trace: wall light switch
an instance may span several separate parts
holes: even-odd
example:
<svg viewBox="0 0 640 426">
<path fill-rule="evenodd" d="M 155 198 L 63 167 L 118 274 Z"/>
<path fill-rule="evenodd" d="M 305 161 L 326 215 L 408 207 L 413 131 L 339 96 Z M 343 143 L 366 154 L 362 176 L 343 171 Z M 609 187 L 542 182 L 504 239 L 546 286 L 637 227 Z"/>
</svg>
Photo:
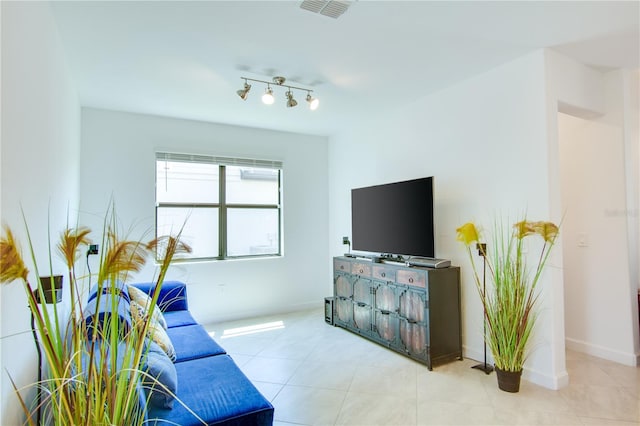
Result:
<svg viewBox="0 0 640 426">
<path fill-rule="evenodd" d="M 588 247 L 588 237 L 586 233 L 579 233 L 578 236 L 578 247 Z"/>
</svg>

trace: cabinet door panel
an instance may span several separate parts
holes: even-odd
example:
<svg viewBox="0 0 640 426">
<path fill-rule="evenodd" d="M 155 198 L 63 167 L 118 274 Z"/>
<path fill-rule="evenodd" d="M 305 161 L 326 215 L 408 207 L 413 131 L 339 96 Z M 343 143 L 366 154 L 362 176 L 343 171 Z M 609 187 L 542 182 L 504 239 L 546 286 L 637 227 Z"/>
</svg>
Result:
<svg viewBox="0 0 640 426">
<path fill-rule="evenodd" d="M 361 305 L 355 304 L 353 307 L 353 313 L 354 325 L 360 330 L 366 333 L 371 332 L 371 307 L 366 305 Z"/>
<path fill-rule="evenodd" d="M 354 281 L 353 286 L 353 300 L 357 303 L 363 303 L 370 306 L 373 305 L 372 300 L 373 302 L 372 280 L 359 278 Z"/>
<path fill-rule="evenodd" d="M 349 325 L 351 324 L 351 320 L 353 316 L 353 304 L 351 300 L 342 298 L 337 298 L 335 305 L 336 314 L 334 320 L 341 322 L 342 324 Z"/>
<path fill-rule="evenodd" d="M 417 322 L 423 322 L 425 318 L 425 310 L 426 306 L 425 295 L 424 293 L 414 291 L 409 288 L 401 293 L 399 300 L 399 314 L 403 317 L 410 321 Z"/>
<path fill-rule="evenodd" d="M 351 281 L 348 276 L 341 274 L 337 274 L 335 278 L 335 292 L 337 297 L 350 298 L 353 296 L 353 290 Z"/>
<path fill-rule="evenodd" d="M 375 307 L 380 310 L 386 311 L 393 312 L 397 313 L 399 308 L 398 303 L 397 287 L 390 285 L 386 283 L 380 283 L 376 286 L 375 295 Z"/>
<path fill-rule="evenodd" d="M 387 342 L 392 344 L 396 342 L 398 334 L 398 326 L 399 320 L 397 316 L 389 312 L 375 311 L 375 331 L 378 337 Z"/>
<path fill-rule="evenodd" d="M 427 355 L 428 338 L 424 324 L 414 323 L 401 319 L 400 326 L 400 334 L 401 340 L 407 352 L 413 356 L 414 356 L 426 359 Z"/>
</svg>

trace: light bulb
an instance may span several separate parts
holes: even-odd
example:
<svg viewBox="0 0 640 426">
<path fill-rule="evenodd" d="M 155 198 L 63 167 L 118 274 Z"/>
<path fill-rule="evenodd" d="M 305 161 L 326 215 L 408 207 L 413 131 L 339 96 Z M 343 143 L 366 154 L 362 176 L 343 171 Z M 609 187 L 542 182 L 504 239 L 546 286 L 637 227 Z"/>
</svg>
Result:
<svg viewBox="0 0 640 426">
<path fill-rule="evenodd" d="M 311 110 L 315 110 L 318 108 L 319 104 L 319 100 L 316 98 L 312 97 L 310 93 L 307 94 L 306 100 L 309 104 L 309 106 Z"/>
<path fill-rule="evenodd" d="M 265 91 L 265 95 L 264 93 L 262 97 L 262 102 L 265 104 L 269 105 L 273 104 L 275 100 L 273 94 L 272 90 L 269 86 Z"/>
</svg>

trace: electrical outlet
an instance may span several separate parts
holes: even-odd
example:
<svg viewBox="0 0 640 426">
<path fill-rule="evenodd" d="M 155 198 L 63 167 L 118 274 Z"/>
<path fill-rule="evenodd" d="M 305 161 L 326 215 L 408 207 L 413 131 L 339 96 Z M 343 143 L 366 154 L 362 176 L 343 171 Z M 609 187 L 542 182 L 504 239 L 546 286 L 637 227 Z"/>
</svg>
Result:
<svg viewBox="0 0 640 426">
<path fill-rule="evenodd" d="M 89 245 L 89 248 L 87 252 L 87 255 L 93 255 L 98 254 L 99 250 L 99 245 L 97 244 L 93 244 Z"/>
</svg>

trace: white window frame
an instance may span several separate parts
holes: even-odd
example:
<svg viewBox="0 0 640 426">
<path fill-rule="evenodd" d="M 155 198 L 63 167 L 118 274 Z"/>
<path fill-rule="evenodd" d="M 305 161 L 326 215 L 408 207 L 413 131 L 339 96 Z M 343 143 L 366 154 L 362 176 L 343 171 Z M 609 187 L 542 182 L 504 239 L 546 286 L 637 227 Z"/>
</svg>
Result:
<svg viewBox="0 0 640 426">
<path fill-rule="evenodd" d="M 157 187 L 154 197 L 156 197 L 155 206 L 155 233 L 158 238 L 158 209 L 163 208 L 218 208 L 218 256 L 212 257 L 193 257 L 189 255 L 176 257 L 176 261 L 188 261 L 221 260 L 245 258 L 270 257 L 282 256 L 283 238 L 282 207 L 282 175 L 283 165 L 281 161 L 238 158 L 213 156 L 196 154 L 186 154 L 163 152 L 156 152 L 155 159 L 155 171 L 156 183 L 158 178 L 158 167 L 159 161 L 164 161 L 211 164 L 218 166 L 219 174 L 219 196 L 218 203 L 158 202 L 157 197 Z M 253 208 L 268 209 L 275 209 L 278 213 L 278 244 L 277 253 L 240 255 L 228 256 L 227 225 L 228 209 L 240 208 L 249 209 Z M 278 171 L 278 199 L 277 204 L 254 204 L 226 203 L 226 166 L 236 166 L 252 168 L 270 169 Z"/>
</svg>

